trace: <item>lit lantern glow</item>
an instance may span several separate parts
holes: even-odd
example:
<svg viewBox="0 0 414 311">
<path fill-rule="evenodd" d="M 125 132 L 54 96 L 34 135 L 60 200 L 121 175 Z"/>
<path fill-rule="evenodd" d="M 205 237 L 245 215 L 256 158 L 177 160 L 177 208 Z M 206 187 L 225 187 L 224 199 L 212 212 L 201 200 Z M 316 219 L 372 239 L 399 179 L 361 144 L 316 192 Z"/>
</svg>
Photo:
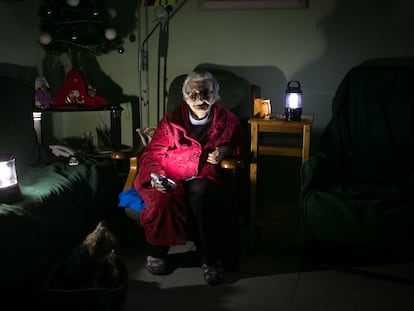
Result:
<svg viewBox="0 0 414 311">
<path fill-rule="evenodd" d="M 300 84 L 298 81 L 294 80 L 289 82 L 288 81 L 286 93 L 285 116 L 287 121 L 299 121 L 301 120 L 302 110 L 302 92 L 300 88 Z"/>
<path fill-rule="evenodd" d="M 0 189 L 10 187 L 16 185 L 17 185 L 18 181 L 17 180 L 17 176 L 15 166 L 15 160 L 16 159 L 12 158 L 8 160 L 4 160 L 0 161 Z"/>
<path fill-rule="evenodd" d="M 19 188 L 16 170 L 15 163 L 15 159 L 12 155 L 8 154 L 0 154 L 0 203 L 8 203 L 8 204 L 17 202 L 23 199 Z"/>
</svg>

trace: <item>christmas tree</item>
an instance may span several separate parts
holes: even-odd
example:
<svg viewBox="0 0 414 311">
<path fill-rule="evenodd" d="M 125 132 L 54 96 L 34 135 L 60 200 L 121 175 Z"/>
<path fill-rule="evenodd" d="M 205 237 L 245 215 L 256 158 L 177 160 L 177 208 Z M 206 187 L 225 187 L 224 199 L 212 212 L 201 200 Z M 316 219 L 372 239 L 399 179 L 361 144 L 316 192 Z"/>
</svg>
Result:
<svg viewBox="0 0 414 311">
<path fill-rule="evenodd" d="M 73 69 L 79 69 L 79 54 L 85 52 L 94 55 L 99 55 L 107 53 L 116 49 L 119 53 L 123 53 L 122 40 L 118 37 L 116 28 L 111 22 L 116 15 L 116 11 L 112 8 L 107 9 L 104 0 L 44 0 L 39 9 L 40 25 L 41 32 L 39 36 L 39 41 L 46 51 L 52 55 L 58 56 L 65 52 L 69 55 Z"/>
</svg>

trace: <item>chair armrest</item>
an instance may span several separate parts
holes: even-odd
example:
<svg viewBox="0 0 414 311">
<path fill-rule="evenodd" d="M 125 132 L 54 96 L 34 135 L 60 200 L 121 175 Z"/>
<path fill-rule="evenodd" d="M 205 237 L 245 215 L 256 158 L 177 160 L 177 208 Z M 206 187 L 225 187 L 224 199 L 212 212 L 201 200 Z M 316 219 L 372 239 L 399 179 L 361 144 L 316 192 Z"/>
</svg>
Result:
<svg viewBox="0 0 414 311">
<path fill-rule="evenodd" d="M 130 152 L 118 151 L 111 151 L 110 158 L 116 160 L 124 160 L 130 157 Z"/>
<path fill-rule="evenodd" d="M 244 168 L 246 164 L 250 163 L 252 160 L 252 154 L 249 150 L 249 152 L 242 153 L 241 155 L 233 157 L 224 158 L 220 163 L 221 167 L 225 169 L 229 169 L 235 172 L 236 170 Z"/>
<path fill-rule="evenodd" d="M 139 160 L 139 156 L 134 156 L 129 159 L 130 163 L 130 166 L 127 178 L 123 188 L 123 192 L 133 187 L 134 185 L 134 181 L 136 177 L 138 172 Z M 140 222 L 140 213 L 131 208 L 127 207 L 125 209 L 125 214 L 135 222 L 139 225 L 142 226 Z"/>
<path fill-rule="evenodd" d="M 138 157 L 131 157 L 130 160 L 130 166 L 128 174 L 126 181 L 124 185 L 123 191 L 124 191 L 133 187 L 134 181 L 136 176 L 138 172 Z"/>
<path fill-rule="evenodd" d="M 140 152 L 141 151 L 140 148 L 131 147 L 133 148 L 122 150 L 115 150 L 111 151 L 110 158 L 116 160 L 125 160 L 132 157 L 136 157 Z"/>
<path fill-rule="evenodd" d="M 231 158 L 226 158 L 221 161 L 220 164 L 222 168 L 227 169 L 234 171 L 235 171 L 240 168 L 243 168 L 245 164 L 243 158 L 233 157 Z"/>
</svg>

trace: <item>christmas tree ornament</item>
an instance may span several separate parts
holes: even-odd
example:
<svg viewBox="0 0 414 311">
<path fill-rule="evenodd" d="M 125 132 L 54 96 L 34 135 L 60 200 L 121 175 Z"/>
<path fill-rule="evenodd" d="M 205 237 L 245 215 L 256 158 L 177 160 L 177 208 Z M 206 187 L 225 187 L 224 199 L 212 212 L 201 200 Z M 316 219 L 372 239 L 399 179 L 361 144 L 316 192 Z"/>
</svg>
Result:
<svg viewBox="0 0 414 311">
<path fill-rule="evenodd" d="M 129 40 L 132 44 L 133 43 L 135 42 L 137 38 L 135 34 L 133 33 L 132 32 L 129 36 Z"/>
<path fill-rule="evenodd" d="M 52 16 L 53 14 L 53 9 L 49 7 L 47 7 L 45 11 L 46 16 Z"/>
<path fill-rule="evenodd" d="M 156 20 L 157 20 L 162 23 L 164 23 L 168 20 L 169 16 L 169 14 L 172 10 L 172 7 L 170 6 L 165 7 L 159 6 L 154 9 L 154 13 Z"/>
<path fill-rule="evenodd" d="M 115 29 L 113 28 L 106 28 L 105 31 L 105 38 L 109 40 L 113 40 L 117 37 L 117 33 Z"/>
<path fill-rule="evenodd" d="M 41 44 L 44 45 L 49 45 L 51 43 L 52 39 L 51 35 L 49 33 L 45 32 L 40 34 L 38 39 Z"/>
<path fill-rule="evenodd" d="M 67 3 L 69 6 L 76 7 L 79 5 L 80 1 L 81 0 L 67 0 Z"/>
</svg>

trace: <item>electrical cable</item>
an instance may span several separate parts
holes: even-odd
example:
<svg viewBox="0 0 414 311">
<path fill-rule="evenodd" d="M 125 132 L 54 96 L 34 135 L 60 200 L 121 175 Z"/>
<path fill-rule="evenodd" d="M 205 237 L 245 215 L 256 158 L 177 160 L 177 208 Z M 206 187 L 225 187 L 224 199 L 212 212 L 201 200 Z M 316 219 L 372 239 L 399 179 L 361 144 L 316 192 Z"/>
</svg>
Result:
<svg viewBox="0 0 414 311">
<path fill-rule="evenodd" d="M 161 49 L 160 47 L 163 36 L 162 33 L 163 29 L 162 28 L 164 27 L 160 27 L 159 32 L 159 43 L 158 48 L 157 67 L 157 123 L 160 119 L 160 79 L 161 79 L 160 75 L 161 75 L 160 71 L 161 55 Z"/>
<path fill-rule="evenodd" d="M 149 126 L 150 120 L 149 97 L 150 99 L 149 80 L 148 58 L 148 50 L 145 48 L 150 38 L 158 27 L 160 27 L 159 37 L 158 56 L 157 83 L 157 121 L 159 121 L 161 116 L 160 88 L 161 86 L 161 71 L 160 67 L 161 63 L 161 53 L 163 49 L 160 49 L 160 44 L 165 43 L 164 61 L 163 82 L 163 88 L 162 92 L 163 100 L 163 115 L 167 110 L 167 104 L 166 99 L 167 93 L 166 89 L 167 79 L 167 53 L 169 37 L 169 22 L 172 17 L 186 4 L 188 0 L 183 0 L 173 12 L 172 7 L 168 5 L 166 6 L 167 18 L 165 21 L 159 20 L 157 24 L 148 33 L 148 9 L 147 0 L 145 2 L 145 15 L 146 35 L 141 44 L 139 39 L 138 41 L 141 48 L 139 51 L 139 63 L 143 63 L 143 57 L 147 57 L 145 60 L 147 68 L 139 68 L 140 76 L 143 71 L 145 72 L 145 82 L 146 86 L 144 91 L 142 86 L 142 82 L 140 78 L 140 95 L 145 94 L 146 100 L 140 100 L 142 101 L 140 114 L 142 115 L 146 104 L 146 108 L 147 126 Z M 141 116 L 140 125 L 142 128 L 143 120 Z M 147 55 L 142 55 L 143 51 Z"/>
<path fill-rule="evenodd" d="M 163 99 L 163 115 L 165 115 L 167 111 L 167 99 L 166 101 L 167 94 L 167 90 L 166 86 L 167 82 L 167 57 L 168 53 L 169 35 L 169 19 L 166 24 L 164 26 L 165 28 L 164 33 L 166 33 L 165 46 L 164 66 L 163 79 L 163 85 L 162 89 Z"/>
</svg>

